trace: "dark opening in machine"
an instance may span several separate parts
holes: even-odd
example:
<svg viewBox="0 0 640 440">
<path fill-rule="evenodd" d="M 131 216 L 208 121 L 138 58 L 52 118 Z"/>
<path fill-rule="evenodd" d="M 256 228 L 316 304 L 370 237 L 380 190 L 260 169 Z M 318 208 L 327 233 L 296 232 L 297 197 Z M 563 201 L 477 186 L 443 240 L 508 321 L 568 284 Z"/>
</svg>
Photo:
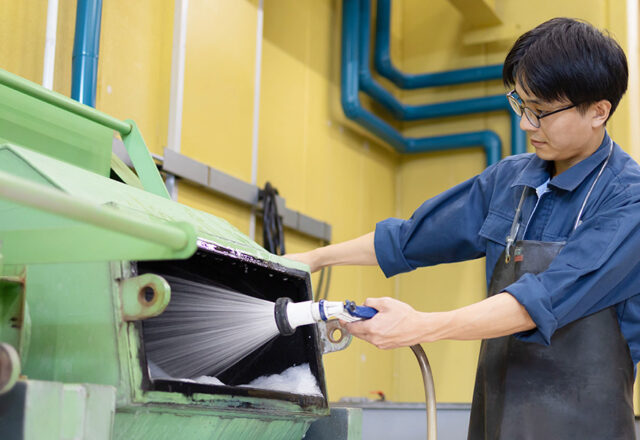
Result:
<svg viewBox="0 0 640 440">
<path fill-rule="evenodd" d="M 150 338 L 145 332 L 145 321 L 140 321 L 144 364 L 143 369 L 146 374 L 142 385 L 145 390 L 176 392 L 188 395 L 195 393 L 228 394 L 270 398 L 295 402 L 302 406 L 327 407 L 326 388 L 317 328 L 313 325 L 299 327 L 293 335 L 276 337 L 221 373 L 216 376 L 225 385 L 215 385 L 195 382 L 186 378 L 158 378 L 148 371 L 152 362 L 145 349 L 145 338 Z M 307 272 L 289 268 L 252 257 L 224 247 L 200 240 L 198 250 L 190 259 L 182 260 L 136 262 L 137 275 L 149 273 L 167 277 L 168 281 L 173 277 L 219 286 L 256 298 L 274 302 L 280 297 L 289 297 L 295 302 L 312 300 L 310 278 Z M 264 376 L 279 374 L 291 367 L 301 366 L 307 363 L 322 395 L 299 394 L 240 386 L 248 384 L 255 379 Z"/>
</svg>

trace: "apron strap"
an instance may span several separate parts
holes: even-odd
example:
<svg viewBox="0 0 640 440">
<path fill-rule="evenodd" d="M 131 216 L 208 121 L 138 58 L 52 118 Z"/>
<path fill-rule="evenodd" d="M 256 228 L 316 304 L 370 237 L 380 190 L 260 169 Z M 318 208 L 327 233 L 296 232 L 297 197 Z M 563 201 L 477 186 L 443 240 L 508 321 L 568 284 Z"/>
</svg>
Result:
<svg viewBox="0 0 640 440">
<path fill-rule="evenodd" d="M 510 250 L 517 238 L 517 235 L 519 231 L 522 206 L 525 199 L 530 189 L 531 188 L 525 186 L 518 204 L 510 230 L 510 232 L 506 239 L 505 262 L 509 264 L 511 257 Z M 574 224 L 573 231 L 574 231 L 582 224 L 582 216 L 587 203 L 597 182 L 598 182 L 611 157 L 613 150 L 613 142 L 610 138 L 609 147 L 609 152 L 607 157 L 600 169 L 587 194 L 584 199 Z"/>
<path fill-rule="evenodd" d="M 588 200 L 596 184 L 603 172 L 609 161 L 612 154 L 613 148 L 613 142 L 610 138 L 609 147 L 609 152 L 607 157 L 605 161 L 600 169 L 598 174 L 596 178 L 592 184 L 583 202 L 573 227 L 573 232 L 580 226 L 582 222 L 581 218 L 585 207 Z"/>
<path fill-rule="evenodd" d="M 506 263 L 509 263 L 511 258 L 510 249 L 516 239 L 519 230 L 521 213 L 522 206 L 528 192 L 529 188 L 525 186 L 522 193 L 520 200 L 517 207 L 511 227 L 510 232 L 506 239 L 505 260 Z"/>
</svg>

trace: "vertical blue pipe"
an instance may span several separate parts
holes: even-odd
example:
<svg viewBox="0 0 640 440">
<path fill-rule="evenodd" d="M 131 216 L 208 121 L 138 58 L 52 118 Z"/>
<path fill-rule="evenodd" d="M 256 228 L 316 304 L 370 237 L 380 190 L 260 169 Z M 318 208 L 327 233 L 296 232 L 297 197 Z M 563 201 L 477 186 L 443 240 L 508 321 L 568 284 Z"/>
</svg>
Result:
<svg viewBox="0 0 640 440">
<path fill-rule="evenodd" d="M 72 62 L 72 78 L 71 97 L 83 104 L 95 107 L 97 80 L 100 33 L 101 22 L 102 0 L 77 0 L 76 24 Z"/>
<path fill-rule="evenodd" d="M 526 143 L 527 145 L 526 132 L 520 128 L 520 117 L 515 114 L 512 110 L 509 110 L 510 119 L 511 135 L 511 154 L 514 155 L 526 153 Z"/>
</svg>

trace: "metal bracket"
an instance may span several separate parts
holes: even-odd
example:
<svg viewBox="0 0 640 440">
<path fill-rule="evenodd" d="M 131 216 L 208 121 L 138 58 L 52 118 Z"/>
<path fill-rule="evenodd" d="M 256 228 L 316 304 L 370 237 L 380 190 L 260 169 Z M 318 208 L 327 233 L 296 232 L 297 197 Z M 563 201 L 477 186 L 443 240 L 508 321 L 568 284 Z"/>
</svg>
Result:
<svg viewBox="0 0 640 440">
<path fill-rule="evenodd" d="M 262 209 L 262 204 L 259 200 L 259 188 L 255 185 L 246 182 L 233 176 L 167 148 L 165 148 L 162 160 L 162 169 L 166 172 L 201 186 L 208 190 L 224 196 L 232 200 L 258 209 Z M 330 242 L 332 233 L 330 224 L 314 219 L 299 212 L 286 207 L 285 199 L 277 195 L 278 212 L 282 217 L 284 226 L 295 230 L 312 237 L 325 241 Z"/>
<path fill-rule="evenodd" d="M 337 319 L 331 319 L 333 320 L 318 322 L 317 326 L 320 337 L 320 346 L 323 354 L 339 351 L 343 350 L 348 347 L 352 340 L 353 336 L 348 332 L 346 328 L 342 327 Z"/>
<path fill-rule="evenodd" d="M 156 316 L 163 312 L 169 303 L 171 294 L 171 290 L 167 281 L 158 275 L 152 274 L 144 274 L 139 276 L 120 280 L 120 290 L 123 318 L 124 321 L 133 321 L 140 320 Z"/>
</svg>

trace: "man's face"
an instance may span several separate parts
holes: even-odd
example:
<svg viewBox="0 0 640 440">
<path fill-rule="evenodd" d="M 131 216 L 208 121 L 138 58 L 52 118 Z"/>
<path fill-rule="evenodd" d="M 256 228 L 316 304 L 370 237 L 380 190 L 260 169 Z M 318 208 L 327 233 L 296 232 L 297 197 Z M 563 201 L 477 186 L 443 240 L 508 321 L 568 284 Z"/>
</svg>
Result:
<svg viewBox="0 0 640 440">
<path fill-rule="evenodd" d="M 556 162 L 557 172 L 561 172 L 592 154 L 599 145 L 602 139 L 597 137 L 602 132 L 594 133 L 594 111 L 591 106 L 583 115 L 574 107 L 540 119 L 540 127 L 536 128 L 523 116 L 520 122 L 520 127 L 528 133 L 537 156 L 544 160 Z M 571 105 L 571 101 L 565 100 L 549 102 L 527 94 L 519 83 L 515 85 L 516 92 L 521 99 L 524 106 L 528 107 L 538 114 L 550 112 Z"/>
</svg>

